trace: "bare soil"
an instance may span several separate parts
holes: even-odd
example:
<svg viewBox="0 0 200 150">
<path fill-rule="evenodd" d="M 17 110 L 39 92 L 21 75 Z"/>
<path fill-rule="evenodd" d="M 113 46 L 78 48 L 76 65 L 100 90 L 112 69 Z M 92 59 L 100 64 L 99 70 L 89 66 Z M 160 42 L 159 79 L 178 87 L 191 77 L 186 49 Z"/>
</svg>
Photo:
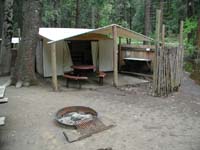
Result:
<svg viewBox="0 0 200 150">
<path fill-rule="evenodd" d="M 110 147 L 114 150 L 200 150 L 200 86 L 197 85 L 185 74 L 182 87 L 180 91 L 166 98 L 159 98 L 148 95 L 149 87 L 144 85 L 135 87 L 125 87 L 118 89 L 111 86 L 100 86 L 94 90 L 90 89 L 84 89 L 80 90 L 71 88 L 67 89 L 63 86 L 61 92 L 53 92 L 48 83 L 42 83 L 38 86 L 26 87 L 19 89 L 12 87 L 7 88 L 6 95 L 9 99 L 9 103 L 0 105 L 0 116 L 6 116 L 6 125 L 0 128 L 0 150 L 96 150 L 102 148 Z M 54 120 L 56 111 L 63 107 L 75 105 L 88 106 L 96 110 L 100 116 L 104 116 L 113 120 L 117 126 L 108 130 L 94 135 L 81 141 L 70 144 L 66 142 L 62 132 L 67 130 L 57 125 Z M 0 84 L 7 79 L 0 78 Z"/>
</svg>

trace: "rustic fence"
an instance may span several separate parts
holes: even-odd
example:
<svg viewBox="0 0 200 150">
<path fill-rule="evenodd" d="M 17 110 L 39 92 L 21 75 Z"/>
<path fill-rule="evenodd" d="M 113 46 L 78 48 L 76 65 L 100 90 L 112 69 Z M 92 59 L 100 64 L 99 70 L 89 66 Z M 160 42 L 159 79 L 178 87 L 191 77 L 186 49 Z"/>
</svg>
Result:
<svg viewBox="0 0 200 150">
<path fill-rule="evenodd" d="M 154 96 L 166 96 L 175 91 L 179 91 L 178 90 L 181 84 L 182 72 L 183 72 L 182 68 L 183 64 L 183 49 L 182 47 L 172 48 L 161 47 L 157 47 L 155 56 L 154 65 L 155 65 L 154 70 L 154 74 L 153 79 L 154 77 L 153 88 Z"/>
<path fill-rule="evenodd" d="M 156 19 L 157 17 L 156 30 L 156 47 L 154 60 L 153 87 L 153 95 L 156 96 L 166 96 L 175 91 L 178 91 L 181 84 L 181 81 L 183 69 L 183 56 L 184 52 L 183 45 L 183 21 L 181 21 L 180 28 L 179 42 L 179 46 L 175 48 L 167 48 L 165 45 L 165 25 L 162 25 L 162 30 L 160 29 L 161 26 L 160 21 L 161 15 L 161 11 L 157 9 L 157 14 Z M 162 35 L 160 32 L 161 31 L 162 31 Z M 162 36 L 160 39 L 160 35 Z"/>
</svg>

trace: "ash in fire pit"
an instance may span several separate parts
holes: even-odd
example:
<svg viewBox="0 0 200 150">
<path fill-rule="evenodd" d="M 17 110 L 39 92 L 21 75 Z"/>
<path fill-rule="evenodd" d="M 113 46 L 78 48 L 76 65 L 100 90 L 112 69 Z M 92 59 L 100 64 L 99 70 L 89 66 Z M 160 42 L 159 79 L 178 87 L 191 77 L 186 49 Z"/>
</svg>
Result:
<svg viewBox="0 0 200 150">
<path fill-rule="evenodd" d="M 94 110 L 88 107 L 80 106 L 72 106 L 70 107 L 66 107 L 59 110 L 56 115 L 56 119 L 59 123 L 63 125 L 75 127 L 77 130 L 81 135 L 81 136 L 75 139 L 73 139 L 69 138 L 66 132 L 63 132 L 63 134 L 68 142 L 71 143 L 78 141 L 91 136 L 94 134 L 104 131 L 113 127 L 115 125 L 109 124 L 111 125 L 105 125 L 97 116 L 97 112 Z"/>
<path fill-rule="evenodd" d="M 97 112 L 94 110 L 88 107 L 80 106 L 70 106 L 72 107 L 67 107 L 63 108 L 57 112 L 56 116 L 56 120 L 60 123 L 64 125 L 70 126 L 74 126 L 75 127 L 80 124 L 85 123 L 86 123 L 93 121 L 96 117 L 97 119 Z"/>
<path fill-rule="evenodd" d="M 88 122 L 92 120 L 93 120 L 93 118 L 92 114 L 87 114 L 83 112 L 72 112 L 68 113 L 64 115 L 60 118 L 57 120 L 64 124 L 73 125 L 79 124 L 83 122 Z"/>
</svg>

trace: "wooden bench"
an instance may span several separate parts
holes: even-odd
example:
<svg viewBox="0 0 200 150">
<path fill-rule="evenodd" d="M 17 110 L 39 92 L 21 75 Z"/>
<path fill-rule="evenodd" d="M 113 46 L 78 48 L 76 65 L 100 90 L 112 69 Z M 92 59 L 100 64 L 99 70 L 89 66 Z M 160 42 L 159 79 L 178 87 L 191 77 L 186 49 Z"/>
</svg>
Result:
<svg viewBox="0 0 200 150">
<path fill-rule="evenodd" d="M 5 117 L 0 117 L 0 126 L 1 126 L 5 125 Z"/>
<path fill-rule="evenodd" d="M 103 85 L 103 80 L 106 75 L 106 73 L 101 71 L 100 72 L 99 71 L 97 76 L 99 79 L 99 84 L 102 85 Z"/>
<path fill-rule="evenodd" d="M 66 78 L 66 87 L 69 87 L 69 80 L 73 80 L 77 81 L 77 82 L 79 85 L 79 89 L 81 89 L 81 81 L 86 80 L 88 80 L 88 77 L 82 76 L 77 76 L 69 74 L 64 74 L 64 76 L 62 77 Z"/>
<path fill-rule="evenodd" d="M 3 98 L 5 94 L 6 87 L 4 86 L 0 86 L 0 98 Z"/>
<path fill-rule="evenodd" d="M 4 98 L 0 99 L 0 104 L 3 104 L 8 102 L 8 98 Z"/>
</svg>

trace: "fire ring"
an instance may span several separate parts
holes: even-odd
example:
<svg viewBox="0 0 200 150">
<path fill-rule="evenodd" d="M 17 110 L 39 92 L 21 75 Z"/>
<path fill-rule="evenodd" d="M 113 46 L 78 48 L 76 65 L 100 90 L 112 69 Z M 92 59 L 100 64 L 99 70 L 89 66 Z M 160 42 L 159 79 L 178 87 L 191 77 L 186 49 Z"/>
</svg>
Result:
<svg viewBox="0 0 200 150">
<path fill-rule="evenodd" d="M 56 121 L 61 124 L 66 126 L 70 126 L 75 127 L 80 124 L 90 122 L 94 120 L 94 119 L 97 118 L 97 114 L 98 115 L 96 111 L 91 108 L 82 106 L 73 106 L 69 107 L 65 107 L 59 110 L 56 114 Z"/>
</svg>

